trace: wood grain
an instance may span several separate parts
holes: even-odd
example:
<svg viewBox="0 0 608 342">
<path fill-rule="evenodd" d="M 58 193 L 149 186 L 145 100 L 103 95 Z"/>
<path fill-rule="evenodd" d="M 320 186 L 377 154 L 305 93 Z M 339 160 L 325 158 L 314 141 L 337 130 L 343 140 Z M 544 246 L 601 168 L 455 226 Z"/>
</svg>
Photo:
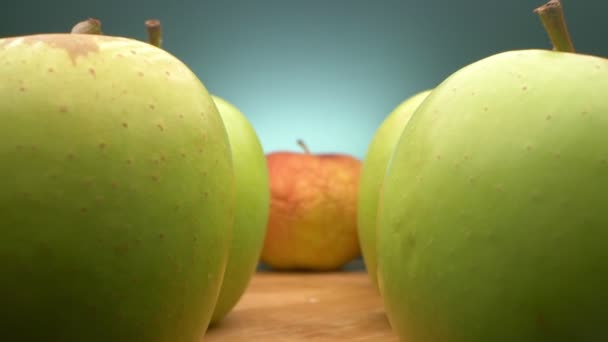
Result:
<svg viewBox="0 0 608 342">
<path fill-rule="evenodd" d="M 205 337 L 204 342 L 235 341 L 270 341 L 285 342 L 308 341 L 399 341 L 390 327 L 383 309 L 382 301 L 378 293 L 373 287 L 365 272 L 311 273 L 281 273 L 259 271 L 253 278 L 246 292 L 232 312 L 216 326 L 210 327 Z"/>
</svg>

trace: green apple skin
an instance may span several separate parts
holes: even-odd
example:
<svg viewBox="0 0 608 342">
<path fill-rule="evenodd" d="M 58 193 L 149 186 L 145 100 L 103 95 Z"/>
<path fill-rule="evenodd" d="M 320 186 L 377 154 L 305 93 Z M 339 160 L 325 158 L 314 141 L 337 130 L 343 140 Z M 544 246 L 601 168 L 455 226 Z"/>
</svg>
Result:
<svg viewBox="0 0 608 342">
<path fill-rule="evenodd" d="M 208 326 L 218 297 L 227 261 L 234 214 L 233 168 L 228 137 L 219 113 L 205 87 L 189 68 L 167 52 L 145 43 L 125 38 L 93 35 L 45 34 L 0 39 L 0 189 L 0 229 L 1 233 L 0 332 L 11 341 L 139 341 L 151 342 L 200 341 Z"/>
<path fill-rule="evenodd" d="M 377 289 L 377 274 L 376 267 L 377 261 L 376 246 L 377 242 L 376 235 L 377 230 L 376 223 L 379 194 L 391 155 L 407 123 L 417 108 L 432 90 L 424 90 L 408 98 L 392 110 L 377 129 L 369 145 L 363 162 L 359 186 L 357 217 L 357 226 L 362 254 L 367 272 L 375 288 Z"/>
<path fill-rule="evenodd" d="M 518 50 L 493 55 L 463 68 L 446 79 L 429 95 L 409 121 L 389 163 L 381 196 L 378 217 L 378 270 L 379 286 L 391 325 L 403 341 L 430 342 L 459 342 L 608 341 L 606 322 L 608 315 L 608 209 L 608 60 L 592 56 L 541 50 Z"/>
<path fill-rule="evenodd" d="M 248 286 L 259 262 L 265 236 L 270 204 L 270 196 L 269 177 L 263 148 L 254 128 L 243 113 L 236 107 L 219 96 L 211 95 L 225 124 L 231 146 L 235 177 L 235 198 L 236 204 L 232 243 L 230 249 L 227 268 L 216 308 L 212 317 L 212 325 L 216 325 L 230 312 L 240 299 Z"/>
</svg>

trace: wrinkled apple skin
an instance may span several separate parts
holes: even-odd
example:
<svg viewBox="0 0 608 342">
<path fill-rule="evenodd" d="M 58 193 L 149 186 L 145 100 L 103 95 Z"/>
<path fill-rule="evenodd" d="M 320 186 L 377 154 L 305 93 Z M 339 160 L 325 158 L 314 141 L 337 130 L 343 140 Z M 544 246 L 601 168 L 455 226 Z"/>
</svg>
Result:
<svg viewBox="0 0 608 342">
<path fill-rule="evenodd" d="M 357 227 L 362 254 L 367 272 L 373 284 L 377 289 L 377 274 L 376 267 L 377 263 L 376 242 L 376 223 L 379 194 L 390 157 L 407 123 L 417 108 L 428 95 L 431 90 L 425 90 L 410 97 L 398 105 L 383 121 L 376 131 L 368 148 L 362 167 L 359 186 L 357 218 Z"/>
<path fill-rule="evenodd" d="M 320 271 L 336 270 L 361 254 L 356 227 L 357 193 L 361 164 L 360 160 L 348 155 L 340 154 L 317 154 L 278 151 L 266 155 L 270 180 L 271 202 L 267 231 L 261 257 L 262 261 L 276 270 L 297 270 Z"/>
<path fill-rule="evenodd" d="M 270 192 L 267 166 L 263 148 L 254 128 L 242 112 L 226 100 L 218 96 L 212 96 L 222 118 L 227 131 L 231 147 L 235 178 L 235 217 L 232 240 L 224 279 L 217 304 L 212 317 L 212 324 L 217 324 L 228 314 L 237 303 L 247 288 L 259 262 L 267 225 L 270 202 Z"/>
<path fill-rule="evenodd" d="M 389 165 L 380 201 L 378 236 L 378 272 L 379 284 L 391 325 L 403 341 L 430 342 L 457 342 L 608 341 L 606 318 L 608 314 L 608 209 L 608 60 L 591 56 L 540 50 L 521 50 L 497 54 L 463 68 L 441 83 L 423 102 L 406 127 Z"/>
<path fill-rule="evenodd" d="M 0 206 L 0 267 L 2 274 L 0 285 L 0 333 L 10 341 L 139 341 L 153 342 L 199 341 L 207 328 L 218 296 L 228 254 L 234 212 L 233 173 L 228 138 L 217 109 L 204 86 L 188 68 L 173 56 L 148 44 L 124 38 L 92 35 L 47 34 L 0 39 Z"/>
</svg>

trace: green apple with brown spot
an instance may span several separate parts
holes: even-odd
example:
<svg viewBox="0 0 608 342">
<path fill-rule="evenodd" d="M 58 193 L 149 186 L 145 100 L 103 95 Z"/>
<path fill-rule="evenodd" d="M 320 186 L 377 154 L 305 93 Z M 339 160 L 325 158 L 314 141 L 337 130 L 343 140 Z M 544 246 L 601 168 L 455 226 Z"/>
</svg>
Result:
<svg viewBox="0 0 608 342">
<path fill-rule="evenodd" d="M 362 254 L 366 269 L 373 286 L 377 288 L 377 274 L 376 267 L 377 263 L 376 240 L 376 234 L 378 199 L 389 160 L 403 130 L 414 112 L 432 90 L 424 90 L 413 95 L 402 102 L 386 117 L 376 131 L 368 147 L 362 166 L 358 190 L 357 219 L 357 230 Z"/>
<path fill-rule="evenodd" d="M 270 191 L 268 170 L 262 146 L 256 131 L 249 120 L 235 105 L 216 95 L 212 95 L 212 99 L 217 107 L 226 129 L 230 145 L 235 177 L 235 217 L 233 231 L 233 237 L 230 247 L 227 267 L 218 300 L 211 321 L 212 326 L 217 326 L 238 302 L 246 290 L 258 264 L 265 236 L 270 204 Z M 156 19 L 150 19 L 145 22 L 148 35 L 148 42 L 152 45 L 161 48 L 163 42 L 160 21 Z"/>
<path fill-rule="evenodd" d="M 226 266 L 234 217 L 234 172 L 228 137 L 218 110 L 206 88 L 190 69 L 174 56 L 149 44 L 126 38 L 78 33 L 67 33 L 32 35 L 0 39 L 0 192 L 0 267 L 3 276 L 0 285 L 0 332 L 14 341 L 142 341 L 149 342 L 200 341 L 211 320 Z"/>
<path fill-rule="evenodd" d="M 608 59 L 574 52 L 566 31 L 560 2 L 553 0 L 537 10 L 554 44 L 555 51 L 534 49 L 503 52 L 475 62 L 455 72 L 435 88 L 410 119 L 391 158 L 380 199 L 378 218 L 378 277 L 380 289 L 391 326 L 403 341 L 432 342 L 469 342 L 608 341 L 606 322 L 608 315 L 608 210 Z"/>
</svg>

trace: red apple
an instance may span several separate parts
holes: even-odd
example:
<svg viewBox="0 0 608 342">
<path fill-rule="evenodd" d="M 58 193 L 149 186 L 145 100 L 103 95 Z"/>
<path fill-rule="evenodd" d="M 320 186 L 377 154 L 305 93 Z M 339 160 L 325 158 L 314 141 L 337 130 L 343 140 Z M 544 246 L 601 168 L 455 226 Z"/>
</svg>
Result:
<svg viewBox="0 0 608 342">
<path fill-rule="evenodd" d="M 270 211 L 265 241 L 261 257 L 262 261 L 274 269 L 300 269 L 317 271 L 338 269 L 361 254 L 357 231 L 357 195 L 361 164 L 360 160 L 346 154 L 312 154 L 301 141 L 297 141 L 305 152 L 292 152 L 284 151 L 267 154 L 267 162 L 270 180 L 271 200 Z"/>
</svg>

